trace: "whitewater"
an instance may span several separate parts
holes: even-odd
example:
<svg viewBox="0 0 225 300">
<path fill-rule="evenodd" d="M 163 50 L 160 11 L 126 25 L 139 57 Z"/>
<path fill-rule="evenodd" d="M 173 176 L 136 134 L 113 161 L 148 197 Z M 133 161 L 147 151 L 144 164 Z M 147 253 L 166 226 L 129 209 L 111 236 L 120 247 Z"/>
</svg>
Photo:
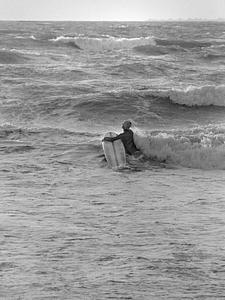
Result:
<svg viewBox="0 0 225 300">
<path fill-rule="evenodd" d="M 225 39 L 223 22 L 11 22 L 1 21 L 0 26 L 0 196 L 0 248 L 1 252 L 0 271 L 0 299 L 148 299 L 225 299 L 225 270 L 224 266 L 225 234 L 225 184 Z M 127 170 L 114 171 L 109 168 L 103 158 L 101 139 L 107 131 L 122 132 L 121 123 L 127 119 L 131 120 L 136 145 L 146 157 L 138 161 L 129 156 Z"/>
</svg>

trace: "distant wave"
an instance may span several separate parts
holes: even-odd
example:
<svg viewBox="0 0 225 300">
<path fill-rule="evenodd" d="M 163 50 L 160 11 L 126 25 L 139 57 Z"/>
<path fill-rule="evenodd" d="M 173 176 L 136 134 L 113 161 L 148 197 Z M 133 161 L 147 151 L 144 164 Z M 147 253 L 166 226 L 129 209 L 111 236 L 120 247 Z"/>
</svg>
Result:
<svg viewBox="0 0 225 300">
<path fill-rule="evenodd" d="M 147 77 L 148 75 L 148 71 L 147 73 L 146 66 L 142 63 L 138 62 L 134 62 L 132 63 L 124 63 L 122 64 L 120 63 L 117 65 L 107 67 L 106 70 L 111 73 L 109 74 L 121 76 L 131 77 L 131 78 L 135 76 L 140 75 Z M 153 70 L 151 76 L 153 77 Z M 158 76 L 158 73 L 157 74 Z"/>
<path fill-rule="evenodd" d="M 191 86 L 183 90 L 175 89 L 174 89 L 169 92 L 169 96 L 171 100 L 175 103 L 190 106 L 194 106 L 194 105 L 198 106 L 211 105 L 221 106 L 225 106 L 225 85 L 216 86 L 212 85 L 206 85 L 208 86 L 197 87 L 193 87 Z"/>
<path fill-rule="evenodd" d="M 56 38 L 50 39 L 50 41 L 60 45 L 67 46 L 68 46 L 79 49 L 79 50 L 83 49 L 77 44 L 76 39 L 76 38 L 69 37 L 65 36 L 61 36 Z"/>
<path fill-rule="evenodd" d="M 129 27 L 127 24 L 115 24 L 117 25 L 114 24 L 109 27 L 114 28 L 116 28 L 125 29 Z"/>
<path fill-rule="evenodd" d="M 60 36 L 51 40 L 52 42 L 64 45 L 73 46 L 79 49 L 96 50 L 104 50 L 121 49 L 132 48 L 136 46 L 151 44 L 155 45 L 154 38 L 150 37 L 130 38 L 117 38 L 108 36 L 100 37 L 102 38 L 84 37 L 81 36 L 77 37 Z"/>
<path fill-rule="evenodd" d="M 141 133 L 137 131 L 134 136 L 137 147 L 148 157 L 155 160 L 191 168 L 210 169 L 225 169 L 225 128 L 213 126 L 209 126 L 207 127 L 201 127 L 186 131 L 163 131 L 153 132 L 150 134 Z"/>
<path fill-rule="evenodd" d="M 22 153 L 31 151 L 35 149 L 33 146 L 22 144 L 15 143 L 11 145 L 6 145 L 2 144 L 0 148 L 0 151 L 6 153 Z"/>
<path fill-rule="evenodd" d="M 19 64 L 26 63 L 29 59 L 29 58 L 21 54 L 13 52 L 14 51 L 7 50 L 0 50 L 0 64 Z"/>
<path fill-rule="evenodd" d="M 162 46 L 178 46 L 182 48 L 187 48 L 187 49 L 191 48 L 202 47 L 210 47 L 212 44 L 208 42 L 200 41 L 191 40 L 187 40 L 179 39 L 181 40 L 175 39 L 157 39 L 156 37 L 155 41 L 157 45 Z"/>
<path fill-rule="evenodd" d="M 134 47 L 134 50 L 140 53 L 153 56 L 169 54 L 170 53 L 179 52 L 183 51 L 184 52 L 189 50 L 187 49 L 198 48 L 207 47 L 211 46 L 211 43 L 198 41 L 175 40 L 170 40 L 160 39 L 155 38 L 155 44 L 147 45 L 141 45 Z"/>
<path fill-rule="evenodd" d="M 217 60 L 224 60 L 225 58 L 225 54 L 219 53 L 205 53 L 202 55 L 202 59 L 203 58 L 210 61 Z"/>
<path fill-rule="evenodd" d="M 86 36 L 82 34 L 72 36 L 68 35 L 63 35 L 55 37 L 50 34 L 44 34 L 46 35 L 39 36 L 35 35 L 17 36 L 17 38 L 23 39 L 37 43 L 41 43 L 42 44 L 46 42 L 54 43 L 57 45 L 72 47 L 78 49 L 100 51 L 104 50 L 123 49 L 130 49 L 135 48 L 135 50 L 144 54 L 149 55 L 161 55 L 166 54 L 173 51 L 183 51 L 194 48 L 204 48 L 211 47 L 213 43 L 202 41 L 196 40 L 174 39 L 162 39 L 156 38 L 152 36 L 144 37 L 143 36 L 139 37 L 132 38 L 116 37 L 104 34 L 98 36 L 96 33 L 96 35 Z"/>
<path fill-rule="evenodd" d="M 23 30 L 19 30 L 7 29 L 1 29 L 0 32 L 0 34 L 4 34 L 2 35 L 9 34 L 21 34 L 25 32 Z"/>
<path fill-rule="evenodd" d="M 12 49 L 8 50 L 11 52 L 18 53 L 25 55 L 31 55 L 40 56 L 41 54 L 40 52 L 33 50 L 17 49 Z"/>
</svg>

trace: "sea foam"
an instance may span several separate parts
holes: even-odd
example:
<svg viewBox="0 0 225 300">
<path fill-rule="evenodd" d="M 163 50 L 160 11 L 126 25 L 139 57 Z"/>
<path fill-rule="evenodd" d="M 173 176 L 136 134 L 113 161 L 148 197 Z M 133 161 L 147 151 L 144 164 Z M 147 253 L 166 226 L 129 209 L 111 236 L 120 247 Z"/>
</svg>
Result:
<svg viewBox="0 0 225 300">
<path fill-rule="evenodd" d="M 159 161 L 190 168 L 209 169 L 225 169 L 225 128 L 221 128 L 212 126 L 201 128 L 195 128 L 189 131 L 159 131 L 148 134 L 136 130 L 134 136 L 135 143 L 140 150 L 149 158 Z"/>
</svg>

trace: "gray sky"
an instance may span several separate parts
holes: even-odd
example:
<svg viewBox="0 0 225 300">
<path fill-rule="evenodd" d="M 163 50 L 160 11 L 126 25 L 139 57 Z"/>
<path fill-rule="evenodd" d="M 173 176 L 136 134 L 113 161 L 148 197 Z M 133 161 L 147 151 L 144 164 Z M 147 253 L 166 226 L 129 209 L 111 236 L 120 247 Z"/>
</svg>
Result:
<svg viewBox="0 0 225 300">
<path fill-rule="evenodd" d="M 146 20 L 151 18 L 156 19 L 166 19 L 171 18 L 175 19 L 180 18 L 205 18 L 210 19 L 221 18 L 225 18 L 225 0 L 0 0 L 0 20 L 73 20 L 77 21 L 82 20 L 117 20 L 119 21 Z"/>
</svg>

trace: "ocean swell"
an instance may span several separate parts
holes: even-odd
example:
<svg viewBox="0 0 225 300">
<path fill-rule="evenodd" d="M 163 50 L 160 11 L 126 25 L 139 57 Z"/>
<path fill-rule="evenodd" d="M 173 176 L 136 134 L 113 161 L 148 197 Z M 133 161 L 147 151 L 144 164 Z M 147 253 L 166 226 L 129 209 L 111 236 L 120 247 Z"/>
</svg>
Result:
<svg viewBox="0 0 225 300">
<path fill-rule="evenodd" d="M 169 52 L 165 49 L 163 49 L 157 46 L 153 45 L 141 45 L 143 46 L 138 46 L 134 47 L 134 50 L 139 53 L 151 56 L 158 56 L 167 54 Z"/>
<path fill-rule="evenodd" d="M 12 52 L 14 51 L 0 50 L 0 64 L 20 64 L 25 63 L 30 59 L 25 56 L 18 53 Z"/>
<path fill-rule="evenodd" d="M 215 51 L 215 53 L 211 52 L 207 53 L 204 53 L 202 56 L 203 59 L 210 61 L 220 60 L 224 60 L 225 56 L 225 54 L 220 53 L 216 53 Z"/>
<path fill-rule="evenodd" d="M 179 46 L 179 47 L 188 49 L 195 48 L 210 47 L 212 44 L 208 42 L 192 40 L 174 39 L 155 39 L 156 44 L 160 46 Z"/>
<path fill-rule="evenodd" d="M 35 139 L 41 140 L 41 138 L 46 139 L 47 142 L 52 141 L 53 138 L 59 141 L 59 139 L 68 139 L 68 138 L 72 141 L 73 139 L 77 140 L 81 139 L 82 140 L 87 140 L 99 138 L 101 134 L 93 132 L 83 131 L 78 131 L 71 128 L 71 129 L 60 127 L 55 126 L 55 127 L 51 126 L 47 127 L 43 126 L 30 127 L 22 126 L 16 126 L 5 123 L 0 126 L 0 140 L 2 143 L 7 141 L 8 142 L 13 142 L 18 143 L 22 141 L 30 140 L 35 141 Z"/>
</svg>

